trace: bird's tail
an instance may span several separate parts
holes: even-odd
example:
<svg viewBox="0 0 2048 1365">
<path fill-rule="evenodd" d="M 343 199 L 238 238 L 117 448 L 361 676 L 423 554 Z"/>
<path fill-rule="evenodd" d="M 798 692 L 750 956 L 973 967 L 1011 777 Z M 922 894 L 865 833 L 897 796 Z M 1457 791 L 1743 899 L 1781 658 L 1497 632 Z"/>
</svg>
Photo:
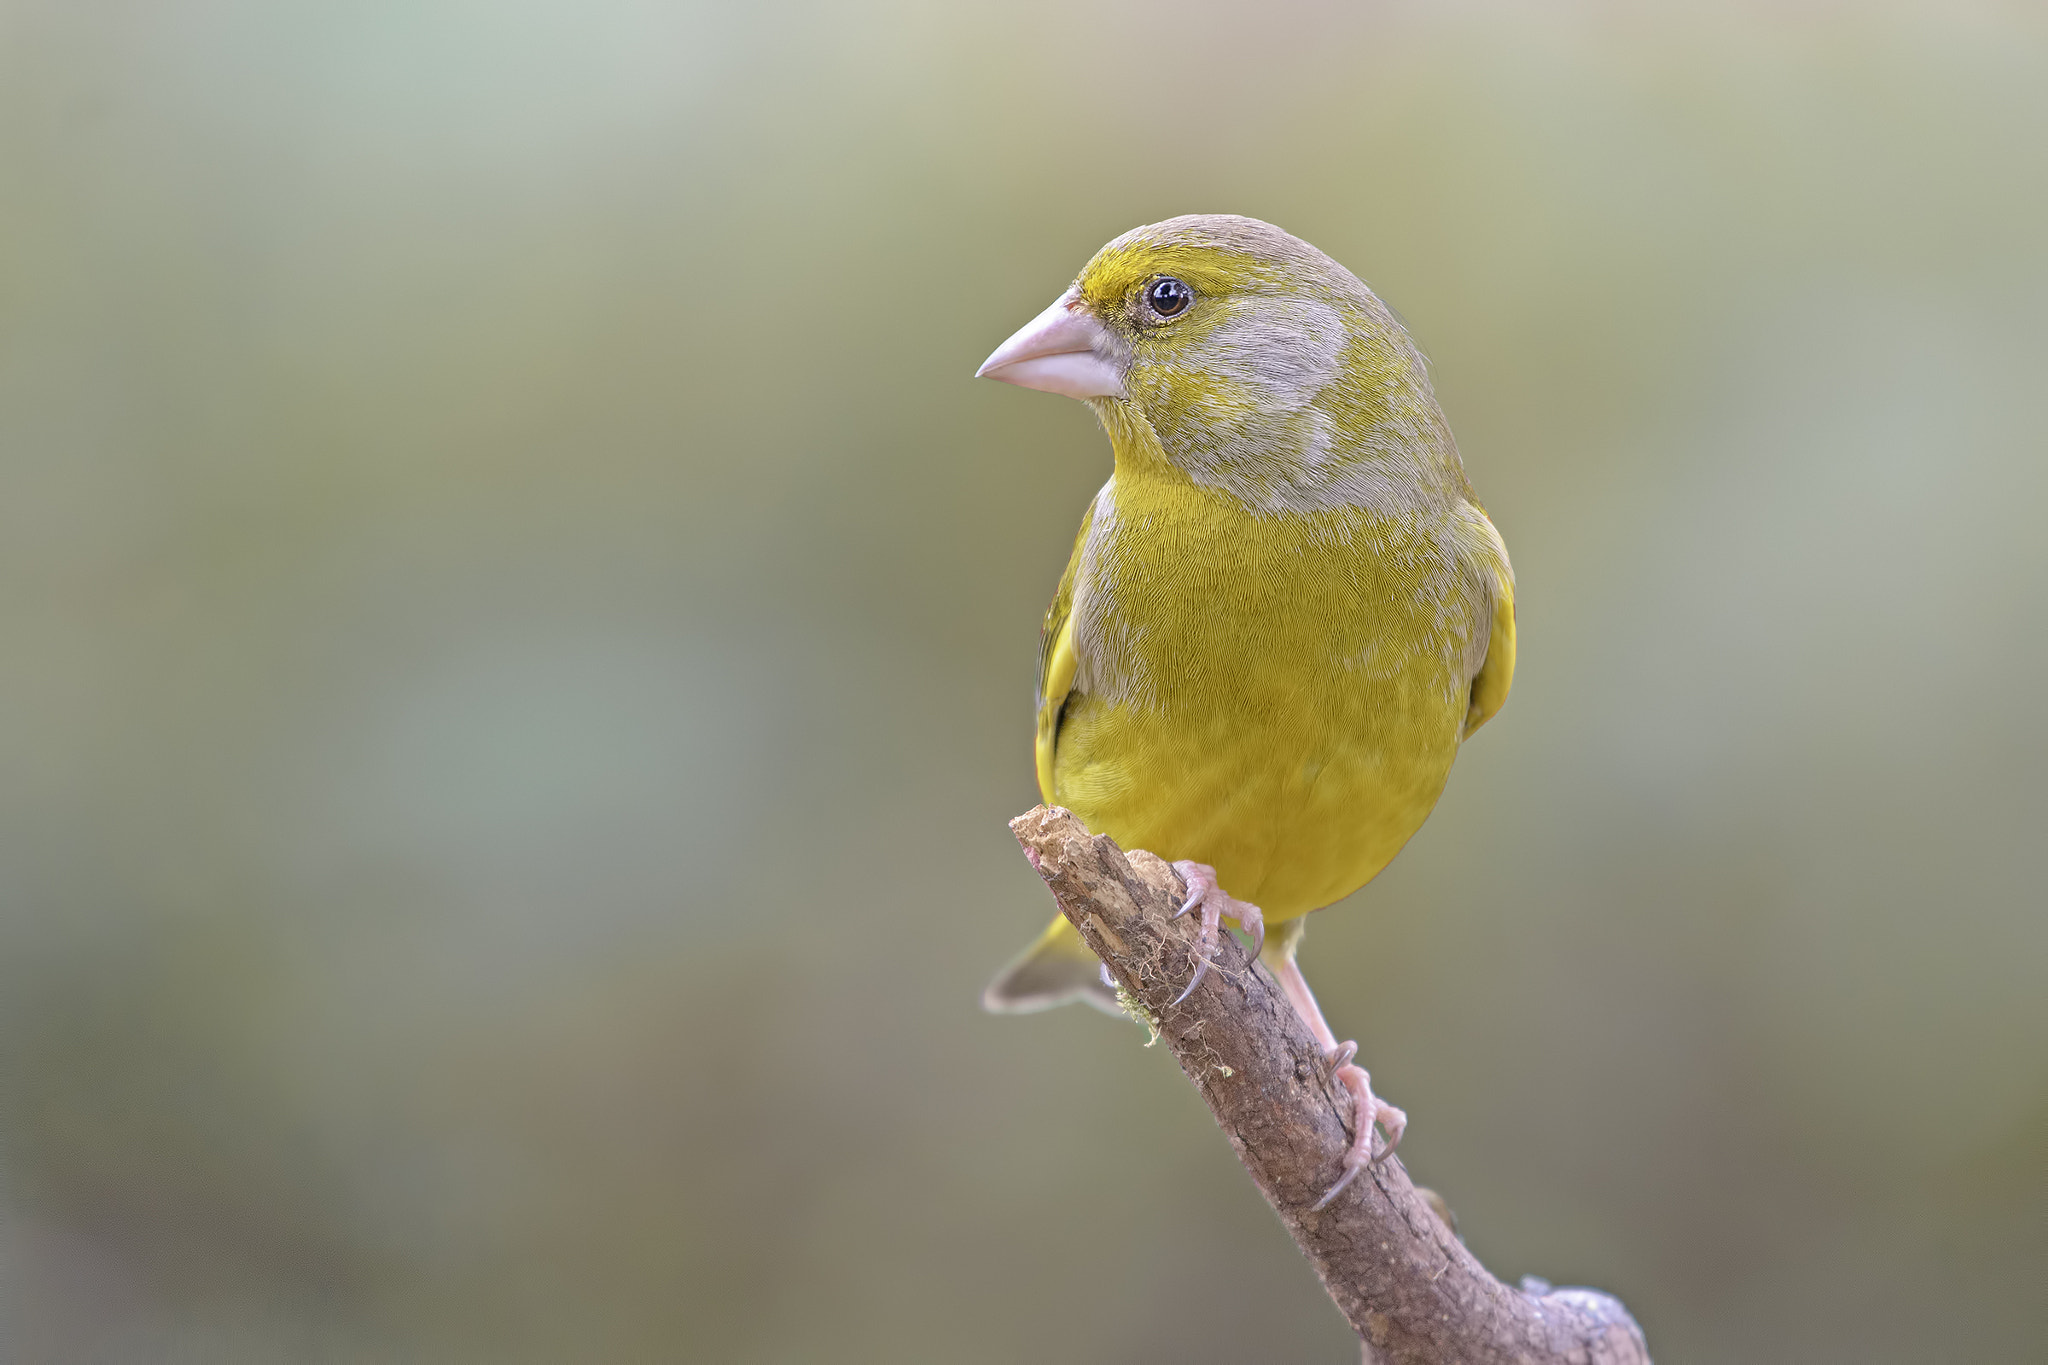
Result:
<svg viewBox="0 0 2048 1365">
<path fill-rule="evenodd" d="M 1056 917 L 1046 931 L 997 975 L 984 992 L 983 1008 L 996 1013 L 1028 1013 L 1075 1001 L 1085 1002 L 1112 1014 L 1123 1014 L 1114 990 L 1103 981 L 1100 962 L 1065 917 Z"/>
</svg>

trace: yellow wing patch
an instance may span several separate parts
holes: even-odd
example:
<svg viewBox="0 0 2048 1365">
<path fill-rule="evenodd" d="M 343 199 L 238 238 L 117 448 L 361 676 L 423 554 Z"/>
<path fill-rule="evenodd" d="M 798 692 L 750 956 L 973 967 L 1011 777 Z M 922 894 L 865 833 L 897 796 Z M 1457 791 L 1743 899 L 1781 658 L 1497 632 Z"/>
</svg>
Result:
<svg viewBox="0 0 2048 1365">
<path fill-rule="evenodd" d="M 1493 567 L 1493 611 L 1486 655 L 1471 685 L 1470 700 L 1462 737 L 1469 737 L 1498 711 L 1507 699 L 1513 680 L 1516 646 L 1515 619 L 1515 585 L 1504 544 L 1490 521 L 1481 514 L 1498 554 L 1498 562 Z"/>
<path fill-rule="evenodd" d="M 1092 500 L 1078 532 L 1073 550 L 1042 626 L 1035 751 L 1037 777 L 1042 800 L 1054 805 L 1054 761 L 1060 718 L 1073 684 L 1077 662 L 1072 639 L 1071 612 L 1075 580 L 1095 508 Z"/>
</svg>

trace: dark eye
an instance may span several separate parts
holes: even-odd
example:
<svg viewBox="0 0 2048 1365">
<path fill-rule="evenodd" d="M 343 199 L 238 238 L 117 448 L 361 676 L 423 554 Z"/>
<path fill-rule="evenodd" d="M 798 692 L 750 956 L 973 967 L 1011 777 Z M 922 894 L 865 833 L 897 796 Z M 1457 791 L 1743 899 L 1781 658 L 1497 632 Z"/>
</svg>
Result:
<svg viewBox="0 0 2048 1365">
<path fill-rule="evenodd" d="M 1193 300 L 1193 292 L 1183 281 L 1170 277 L 1161 277 L 1148 287 L 1145 294 L 1146 301 L 1153 312 L 1162 318 L 1171 318 L 1183 312 Z"/>
</svg>

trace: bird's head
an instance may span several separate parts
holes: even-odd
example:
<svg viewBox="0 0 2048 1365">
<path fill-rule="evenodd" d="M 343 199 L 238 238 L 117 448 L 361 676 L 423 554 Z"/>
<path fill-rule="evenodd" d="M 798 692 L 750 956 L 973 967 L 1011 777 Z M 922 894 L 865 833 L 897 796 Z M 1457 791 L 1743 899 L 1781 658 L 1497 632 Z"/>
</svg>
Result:
<svg viewBox="0 0 2048 1365">
<path fill-rule="evenodd" d="M 1268 223 L 1231 215 L 1189 215 L 1134 229 L 1103 246 L 1068 290 L 993 353 L 976 374 L 1089 401 L 1108 430 L 1119 456 L 1152 450 L 1200 484 L 1220 487 L 1265 510 L 1307 510 L 1340 502 L 1377 501 L 1388 489 L 1463 479 L 1419 353 L 1383 304 L 1350 272 L 1317 249 Z"/>
</svg>

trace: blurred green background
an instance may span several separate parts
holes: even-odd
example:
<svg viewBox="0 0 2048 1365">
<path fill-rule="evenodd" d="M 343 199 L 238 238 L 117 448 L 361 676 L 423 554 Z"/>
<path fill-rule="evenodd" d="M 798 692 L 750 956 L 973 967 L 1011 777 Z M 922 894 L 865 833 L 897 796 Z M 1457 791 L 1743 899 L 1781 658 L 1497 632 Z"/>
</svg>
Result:
<svg viewBox="0 0 2048 1365">
<path fill-rule="evenodd" d="M 1350 264 L 1410 321 L 1520 576 L 1521 665 L 1513 700 L 1464 756 L 1437 816 L 1377 884 L 1312 926 L 1303 959 L 1334 1020 L 1413 1122 L 1402 1155 L 1495 1272 L 1597 1284 L 1626 1297 L 1663 1361 L 2013 1362 L 2038 1351 L 2048 1248 L 2048 921 L 2042 914 L 2048 591 L 2048 26 L 2033 5 L 783 4 L 17 0 L 0 8 L 0 1357 L 19 1362 L 718 1362 L 1355 1361 L 1355 1344 L 1162 1049 L 1094 1012 L 986 1018 L 977 992 L 1052 909 L 1003 824 L 1035 801 L 1029 753 L 1037 622 L 1108 452 L 1082 406 L 967 378 L 1110 235 L 1177 212 L 1231 210 L 1274 220 Z"/>
</svg>

